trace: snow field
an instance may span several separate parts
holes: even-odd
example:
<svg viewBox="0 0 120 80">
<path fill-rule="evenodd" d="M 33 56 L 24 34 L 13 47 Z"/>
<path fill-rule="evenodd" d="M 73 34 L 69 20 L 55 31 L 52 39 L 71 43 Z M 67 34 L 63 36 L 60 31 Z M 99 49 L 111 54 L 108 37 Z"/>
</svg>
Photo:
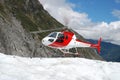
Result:
<svg viewBox="0 0 120 80">
<path fill-rule="evenodd" d="M 92 60 L 81 58 L 26 58 L 15 56 L 5 55 L 0 53 L 0 80 L 120 80 L 120 63 L 110 62 L 100 61 L 96 60 Z"/>
</svg>

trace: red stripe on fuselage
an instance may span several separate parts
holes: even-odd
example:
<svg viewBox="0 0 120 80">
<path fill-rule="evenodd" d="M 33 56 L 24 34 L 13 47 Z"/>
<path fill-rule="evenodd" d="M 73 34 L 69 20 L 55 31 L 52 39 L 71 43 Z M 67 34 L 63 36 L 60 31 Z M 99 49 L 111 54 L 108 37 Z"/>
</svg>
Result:
<svg viewBox="0 0 120 80">
<path fill-rule="evenodd" d="M 62 42 L 58 42 L 57 40 L 48 46 L 59 48 L 66 47 L 72 39 L 72 38 L 74 34 L 74 33 L 66 31 L 61 33 L 65 34 L 64 35 L 63 41 Z"/>
</svg>

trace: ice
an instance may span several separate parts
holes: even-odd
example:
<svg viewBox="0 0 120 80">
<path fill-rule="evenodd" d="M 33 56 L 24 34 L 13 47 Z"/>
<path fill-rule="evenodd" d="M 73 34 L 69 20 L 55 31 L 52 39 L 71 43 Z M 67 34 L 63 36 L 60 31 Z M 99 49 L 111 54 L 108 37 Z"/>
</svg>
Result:
<svg viewBox="0 0 120 80">
<path fill-rule="evenodd" d="M 5 55 L 1 53 L 0 54 L 0 80 L 120 80 L 120 63 L 112 62 L 108 62 L 95 60 L 91 60 L 82 58 L 28 58 L 15 56 Z"/>
</svg>

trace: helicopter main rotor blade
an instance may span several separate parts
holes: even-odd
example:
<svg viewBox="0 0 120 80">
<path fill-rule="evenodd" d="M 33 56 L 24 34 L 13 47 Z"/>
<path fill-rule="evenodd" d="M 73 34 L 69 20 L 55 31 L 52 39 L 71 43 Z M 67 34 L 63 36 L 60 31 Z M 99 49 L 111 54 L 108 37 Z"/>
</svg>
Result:
<svg viewBox="0 0 120 80">
<path fill-rule="evenodd" d="M 34 34 L 38 33 L 49 32 L 50 31 L 61 30 L 67 27 L 63 27 L 61 28 L 53 29 L 47 30 L 43 30 L 35 31 L 29 32 Z"/>
<path fill-rule="evenodd" d="M 29 32 L 33 34 L 34 34 L 46 32 L 58 30 L 60 30 L 64 29 L 62 30 L 66 29 L 70 29 L 71 30 L 73 28 L 63 27 L 61 28 L 52 29 L 48 30 L 43 30 L 35 31 Z M 92 31 L 94 31 L 88 28 L 81 28 L 76 30 L 82 30 Z M 75 30 L 77 29 L 73 29 Z"/>
</svg>

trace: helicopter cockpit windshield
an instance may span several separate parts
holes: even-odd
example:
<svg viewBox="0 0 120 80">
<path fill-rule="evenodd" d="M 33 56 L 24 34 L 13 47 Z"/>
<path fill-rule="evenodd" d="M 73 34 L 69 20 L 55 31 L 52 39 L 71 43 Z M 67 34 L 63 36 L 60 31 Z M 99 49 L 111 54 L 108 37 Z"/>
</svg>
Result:
<svg viewBox="0 0 120 80">
<path fill-rule="evenodd" d="M 64 40 L 64 34 L 63 34 L 59 32 L 53 32 L 49 34 L 48 37 L 49 37 L 48 41 L 52 42 L 56 40 L 56 42 L 62 43 Z"/>
<path fill-rule="evenodd" d="M 47 36 L 49 37 L 56 38 L 57 34 L 57 32 L 52 32 L 52 33 Z"/>
</svg>

